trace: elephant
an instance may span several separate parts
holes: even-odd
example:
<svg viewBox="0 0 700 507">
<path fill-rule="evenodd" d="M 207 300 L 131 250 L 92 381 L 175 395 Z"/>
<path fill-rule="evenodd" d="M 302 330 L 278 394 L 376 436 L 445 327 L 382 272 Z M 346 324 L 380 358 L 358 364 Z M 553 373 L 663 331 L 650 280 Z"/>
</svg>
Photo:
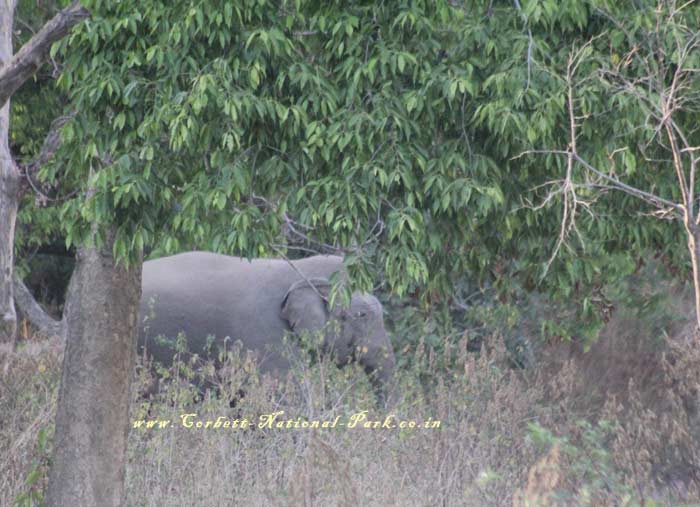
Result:
<svg viewBox="0 0 700 507">
<path fill-rule="evenodd" d="M 155 337 L 175 338 L 184 333 L 187 351 L 205 359 L 215 359 L 226 340 L 241 341 L 243 348 L 259 354 L 259 372 L 280 376 L 290 369 L 289 358 L 279 351 L 285 334 L 320 333 L 320 352 L 329 353 L 339 368 L 355 360 L 364 368 L 380 401 L 385 401 L 386 390 L 394 369 L 395 360 L 392 345 L 384 326 L 382 305 L 372 294 L 353 293 L 348 307 L 338 303 L 330 308 L 328 302 L 331 275 L 338 272 L 341 279 L 345 276 L 342 257 L 320 255 L 293 261 L 282 259 L 247 259 L 200 251 L 194 251 L 148 261 L 143 264 L 138 350 L 168 367 L 172 362 L 175 350 Z M 289 341 L 293 354 L 300 353 L 300 348 L 294 339 Z"/>
</svg>

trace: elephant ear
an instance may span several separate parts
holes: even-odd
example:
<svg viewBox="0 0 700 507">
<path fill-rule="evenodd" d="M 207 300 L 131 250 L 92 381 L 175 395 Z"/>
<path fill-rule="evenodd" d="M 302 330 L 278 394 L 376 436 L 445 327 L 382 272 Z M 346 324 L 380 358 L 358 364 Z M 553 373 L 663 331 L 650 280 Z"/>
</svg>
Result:
<svg viewBox="0 0 700 507">
<path fill-rule="evenodd" d="M 331 282 L 324 278 L 312 278 L 298 281 L 291 285 L 284 297 L 281 307 L 281 317 L 287 321 L 292 331 L 299 332 L 306 330 L 312 332 L 321 330 L 325 325 L 328 319 L 327 300 Z"/>
</svg>

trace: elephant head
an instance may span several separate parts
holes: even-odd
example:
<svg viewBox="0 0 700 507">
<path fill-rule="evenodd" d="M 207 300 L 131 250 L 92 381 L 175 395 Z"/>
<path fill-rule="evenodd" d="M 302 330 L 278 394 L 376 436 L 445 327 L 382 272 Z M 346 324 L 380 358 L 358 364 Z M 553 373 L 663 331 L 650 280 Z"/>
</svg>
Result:
<svg viewBox="0 0 700 507">
<path fill-rule="evenodd" d="M 331 284 L 326 278 L 313 278 L 308 280 L 301 280 L 291 285 L 282 302 L 281 315 L 294 333 L 322 333 L 321 351 L 330 354 L 338 366 L 343 366 L 354 360 L 362 365 L 370 380 L 380 401 L 385 401 L 386 389 L 394 368 L 394 355 L 392 345 L 384 327 L 382 305 L 374 296 L 367 294 L 353 293 L 349 307 L 338 303 L 331 309 L 327 301 Z"/>
</svg>

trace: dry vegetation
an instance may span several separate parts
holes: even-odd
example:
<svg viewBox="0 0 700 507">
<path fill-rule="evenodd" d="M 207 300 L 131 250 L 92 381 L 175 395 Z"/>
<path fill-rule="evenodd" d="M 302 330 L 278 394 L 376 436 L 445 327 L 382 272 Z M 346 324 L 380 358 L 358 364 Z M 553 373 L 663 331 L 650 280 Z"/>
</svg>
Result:
<svg viewBox="0 0 700 507">
<path fill-rule="evenodd" d="M 150 401 L 134 395 L 132 418 L 173 419 L 175 427 L 163 430 L 142 428 L 131 432 L 127 476 L 128 506 L 247 505 L 398 505 L 540 506 L 694 505 L 700 498 L 700 350 L 680 332 L 671 340 L 643 334 L 633 320 L 620 314 L 609 323 L 601 342 L 587 354 L 572 346 L 550 344 L 539 353 L 547 367 L 528 372 L 509 369 L 502 345 L 480 354 L 467 353 L 464 341 L 439 355 L 421 346 L 398 373 L 390 411 L 400 419 L 423 421 L 430 417 L 441 421 L 440 429 L 350 429 L 280 430 L 184 429 L 179 423 L 181 413 L 197 412 L 201 419 L 248 417 L 257 421 L 258 415 L 284 409 L 289 416 L 330 421 L 364 409 L 382 420 L 388 411 L 374 408 L 371 391 L 360 370 L 338 370 L 322 362 L 311 367 L 302 364 L 284 383 L 258 378 L 237 354 L 231 354 L 229 372 L 220 387 L 221 400 L 212 395 L 196 405 L 185 382 L 168 384 Z M 0 355 L 0 505 L 12 505 L 16 498 L 32 506 L 32 491 L 38 499 L 45 484 L 52 418 L 60 369 L 60 347 L 52 342 L 30 341 L 19 351 Z M 247 395 L 231 409 L 226 397 L 244 387 Z M 149 375 L 142 370 L 138 382 L 144 386 Z"/>
</svg>

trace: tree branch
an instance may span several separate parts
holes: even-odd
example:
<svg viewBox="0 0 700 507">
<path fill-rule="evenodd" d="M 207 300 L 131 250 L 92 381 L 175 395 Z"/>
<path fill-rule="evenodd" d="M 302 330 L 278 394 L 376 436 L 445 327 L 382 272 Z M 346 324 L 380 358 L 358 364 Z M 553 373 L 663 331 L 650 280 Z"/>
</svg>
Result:
<svg viewBox="0 0 700 507">
<path fill-rule="evenodd" d="M 17 89 L 38 70 L 47 58 L 52 44 L 67 35 L 71 28 L 89 16 L 89 11 L 80 5 L 79 0 L 74 0 L 71 4 L 56 15 L 14 55 L 10 61 L 0 69 L 0 107 L 2 107 Z"/>
<path fill-rule="evenodd" d="M 15 302 L 22 313 L 39 331 L 46 335 L 64 337 L 64 322 L 55 319 L 50 316 L 41 308 L 25 285 L 19 278 L 15 276 L 14 281 L 14 296 Z"/>
<path fill-rule="evenodd" d="M 75 112 L 68 113 L 70 114 L 57 117 L 51 124 L 49 132 L 43 142 L 40 152 L 35 159 L 31 161 L 24 166 L 25 170 L 33 175 L 41 168 L 41 166 L 51 159 L 60 145 L 60 129 L 75 116 Z"/>
<path fill-rule="evenodd" d="M 531 72 L 533 61 L 532 51 L 534 43 L 533 35 L 532 34 L 527 17 L 523 13 L 519 0 L 514 0 L 515 7 L 519 12 L 522 19 L 527 29 L 528 39 L 527 62 L 527 78 L 526 85 L 525 89 L 528 90 L 530 85 L 531 79 Z"/>
<path fill-rule="evenodd" d="M 60 129 L 75 116 L 75 112 L 55 118 L 51 125 L 50 130 L 43 143 L 40 152 L 35 159 L 26 164 L 22 167 L 26 181 L 42 202 L 56 202 L 70 198 L 78 192 L 76 191 L 72 192 L 65 196 L 58 198 L 50 197 L 43 191 L 38 188 L 34 180 L 38 171 L 46 163 L 54 156 L 60 145 Z"/>
<path fill-rule="evenodd" d="M 662 198 L 658 196 L 623 183 L 617 179 L 606 174 L 598 170 L 574 152 L 573 157 L 588 170 L 603 179 L 609 182 L 613 186 L 618 189 L 648 202 L 660 208 L 671 208 L 681 213 L 684 213 L 684 206 L 672 201 Z"/>
<path fill-rule="evenodd" d="M 684 212 L 684 207 L 677 203 L 626 184 L 616 178 L 604 173 L 597 169 L 576 153 L 573 154 L 574 159 L 589 171 L 609 183 L 611 187 L 617 190 L 622 191 L 646 201 L 661 209 L 670 208 L 681 214 Z M 526 150 L 511 159 L 514 160 L 529 154 L 551 154 L 569 156 L 569 150 Z"/>
</svg>

